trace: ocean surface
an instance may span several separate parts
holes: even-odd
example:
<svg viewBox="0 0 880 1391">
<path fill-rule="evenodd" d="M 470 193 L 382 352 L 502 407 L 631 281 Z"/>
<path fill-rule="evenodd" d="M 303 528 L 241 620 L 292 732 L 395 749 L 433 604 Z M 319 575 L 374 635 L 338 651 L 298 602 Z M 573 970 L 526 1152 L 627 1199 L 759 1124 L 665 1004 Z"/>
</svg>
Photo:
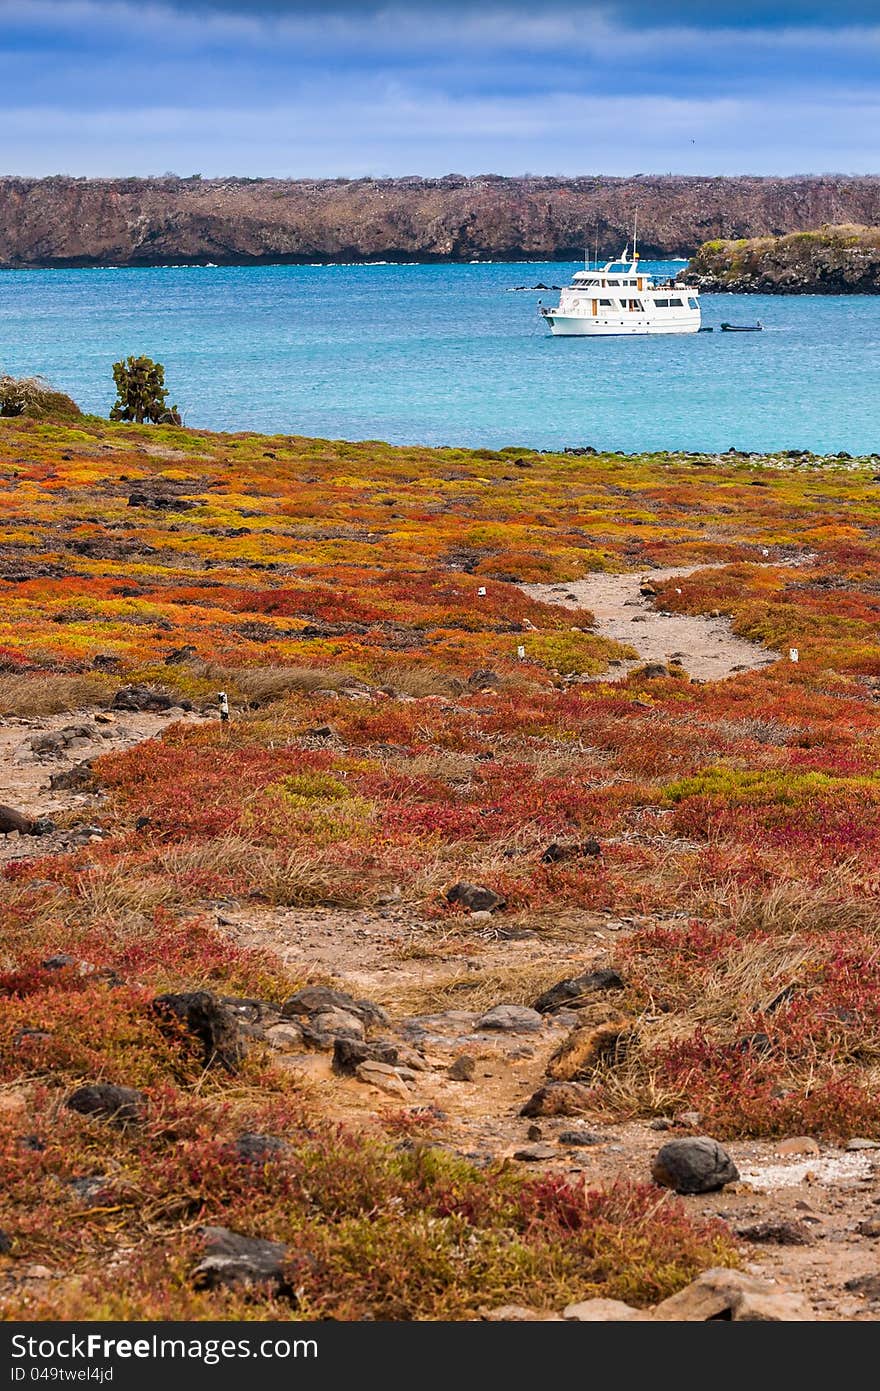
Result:
<svg viewBox="0 0 880 1391">
<path fill-rule="evenodd" d="M 536 313 L 539 300 L 556 303 L 552 291 L 514 291 L 513 286 L 565 285 L 578 265 L 556 263 L 437 266 L 395 264 L 26 271 L 0 273 L 0 372 L 43 375 L 90 411 L 106 414 L 114 397 L 110 365 L 126 354 L 146 354 L 164 362 L 170 393 L 190 426 L 412 443 L 553 448 L 589 445 L 604 449 L 768 450 L 794 448 L 858 454 L 880 450 L 880 424 L 875 393 L 880 374 L 880 296 L 702 296 L 703 322 L 717 331 L 687 336 L 575 339 L 551 338 Z M 760 317 L 767 331 L 742 335 L 717 332 L 721 321 L 752 323 Z M 677 272 L 678 263 L 643 263 L 648 269 Z"/>
</svg>

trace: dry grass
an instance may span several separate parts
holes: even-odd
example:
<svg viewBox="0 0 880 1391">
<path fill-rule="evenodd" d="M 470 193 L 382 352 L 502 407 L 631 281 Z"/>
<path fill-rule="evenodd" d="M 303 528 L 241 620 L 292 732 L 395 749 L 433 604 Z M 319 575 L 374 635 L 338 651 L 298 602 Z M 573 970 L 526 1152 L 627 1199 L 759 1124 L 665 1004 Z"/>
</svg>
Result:
<svg viewBox="0 0 880 1391">
<path fill-rule="evenodd" d="M 28 717 L 50 715 L 75 711 L 96 705 L 107 705 L 113 693 L 120 684 L 119 679 L 97 675 L 59 675 L 38 673 L 24 675 L 0 674 L 0 715 Z"/>
<path fill-rule="evenodd" d="M 721 908 L 740 932 L 770 931 L 782 934 L 795 934 L 804 929 L 833 931 L 851 929 L 870 929 L 876 926 L 880 935 L 880 905 L 876 897 L 853 897 L 853 883 L 857 872 L 855 867 L 845 863 L 835 866 L 825 878 L 822 893 L 808 885 L 795 883 L 781 883 L 762 893 L 745 893 L 735 885 L 719 894 L 717 887 L 711 899 L 715 913 Z"/>
<path fill-rule="evenodd" d="M 440 669 L 427 664 L 416 667 L 392 663 L 371 668 L 370 680 L 377 688 L 392 690 L 397 694 L 418 698 L 431 695 L 449 695 L 462 691 L 462 683 Z"/>
<path fill-rule="evenodd" d="M 235 702 L 236 697 L 246 705 L 257 708 L 279 701 L 292 692 L 311 692 L 322 689 L 339 690 L 352 681 L 352 675 L 344 669 L 296 666 L 233 668 L 211 663 L 193 663 L 187 669 L 194 677 L 210 681 L 214 687 L 227 689 Z"/>
<path fill-rule="evenodd" d="M 385 997 L 391 1009 L 402 1014 L 440 1013 L 450 1009 L 464 1009 L 482 1013 L 500 1002 L 532 1007 L 537 996 L 557 982 L 563 976 L 575 972 L 562 970 L 559 963 L 542 961 L 513 966 L 507 969 L 494 968 L 458 974 L 430 984 L 404 987 L 397 991 L 390 990 Z"/>
</svg>

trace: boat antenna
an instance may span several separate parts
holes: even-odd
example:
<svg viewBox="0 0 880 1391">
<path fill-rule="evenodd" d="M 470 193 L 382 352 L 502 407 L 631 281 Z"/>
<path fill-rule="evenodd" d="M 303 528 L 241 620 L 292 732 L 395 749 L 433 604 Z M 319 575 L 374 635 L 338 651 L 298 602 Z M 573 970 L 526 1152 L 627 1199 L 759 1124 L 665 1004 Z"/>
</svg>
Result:
<svg viewBox="0 0 880 1391">
<path fill-rule="evenodd" d="M 633 247 L 633 260 L 638 260 L 637 243 L 637 224 L 638 214 L 637 209 L 634 212 L 634 224 Z"/>
<path fill-rule="evenodd" d="M 599 264 L 599 224 L 597 219 L 595 230 L 595 262 L 597 269 Z"/>
</svg>

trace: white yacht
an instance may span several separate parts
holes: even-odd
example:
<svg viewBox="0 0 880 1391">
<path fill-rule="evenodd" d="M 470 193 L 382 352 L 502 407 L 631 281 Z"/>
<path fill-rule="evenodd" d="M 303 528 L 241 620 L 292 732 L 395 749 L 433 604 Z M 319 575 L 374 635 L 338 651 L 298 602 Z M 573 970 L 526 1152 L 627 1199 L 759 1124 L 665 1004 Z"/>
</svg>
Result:
<svg viewBox="0 0 880 1391">
<path fill-rule="evenodd" d="M 619 260 L 577 272 L 570 285 L 562 290 L 558 306 L 550 308 L 539 305 L 539 311 L 553 335 L 574 336 L 692 333 L 701 330 L 701 315 L 698 290 L 640 270 L 638 253 L 634 251 L 631 258 L 627 246 Z"/>
</svg>

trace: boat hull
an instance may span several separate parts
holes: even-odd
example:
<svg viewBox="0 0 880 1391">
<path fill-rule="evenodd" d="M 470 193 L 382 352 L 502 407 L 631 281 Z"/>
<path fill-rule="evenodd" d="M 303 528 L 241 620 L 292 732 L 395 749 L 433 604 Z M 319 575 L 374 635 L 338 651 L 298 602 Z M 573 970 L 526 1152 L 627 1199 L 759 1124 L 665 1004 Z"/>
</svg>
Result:
<svg viewBox="0 0 880 1391">
<path fill-rule="evenodd" d="M 591 317 L 551 313 L 544 316 L 544 321 L 553 336 L 639 336 L 661 334 L 685 334 L 698 332 L 701 326 L 701 317 L 699 312 L 673 320 L 668 318 L 661 321 L 642 319 L 631 324 L 616 322 L 602 323 Z"/>
</svg>

